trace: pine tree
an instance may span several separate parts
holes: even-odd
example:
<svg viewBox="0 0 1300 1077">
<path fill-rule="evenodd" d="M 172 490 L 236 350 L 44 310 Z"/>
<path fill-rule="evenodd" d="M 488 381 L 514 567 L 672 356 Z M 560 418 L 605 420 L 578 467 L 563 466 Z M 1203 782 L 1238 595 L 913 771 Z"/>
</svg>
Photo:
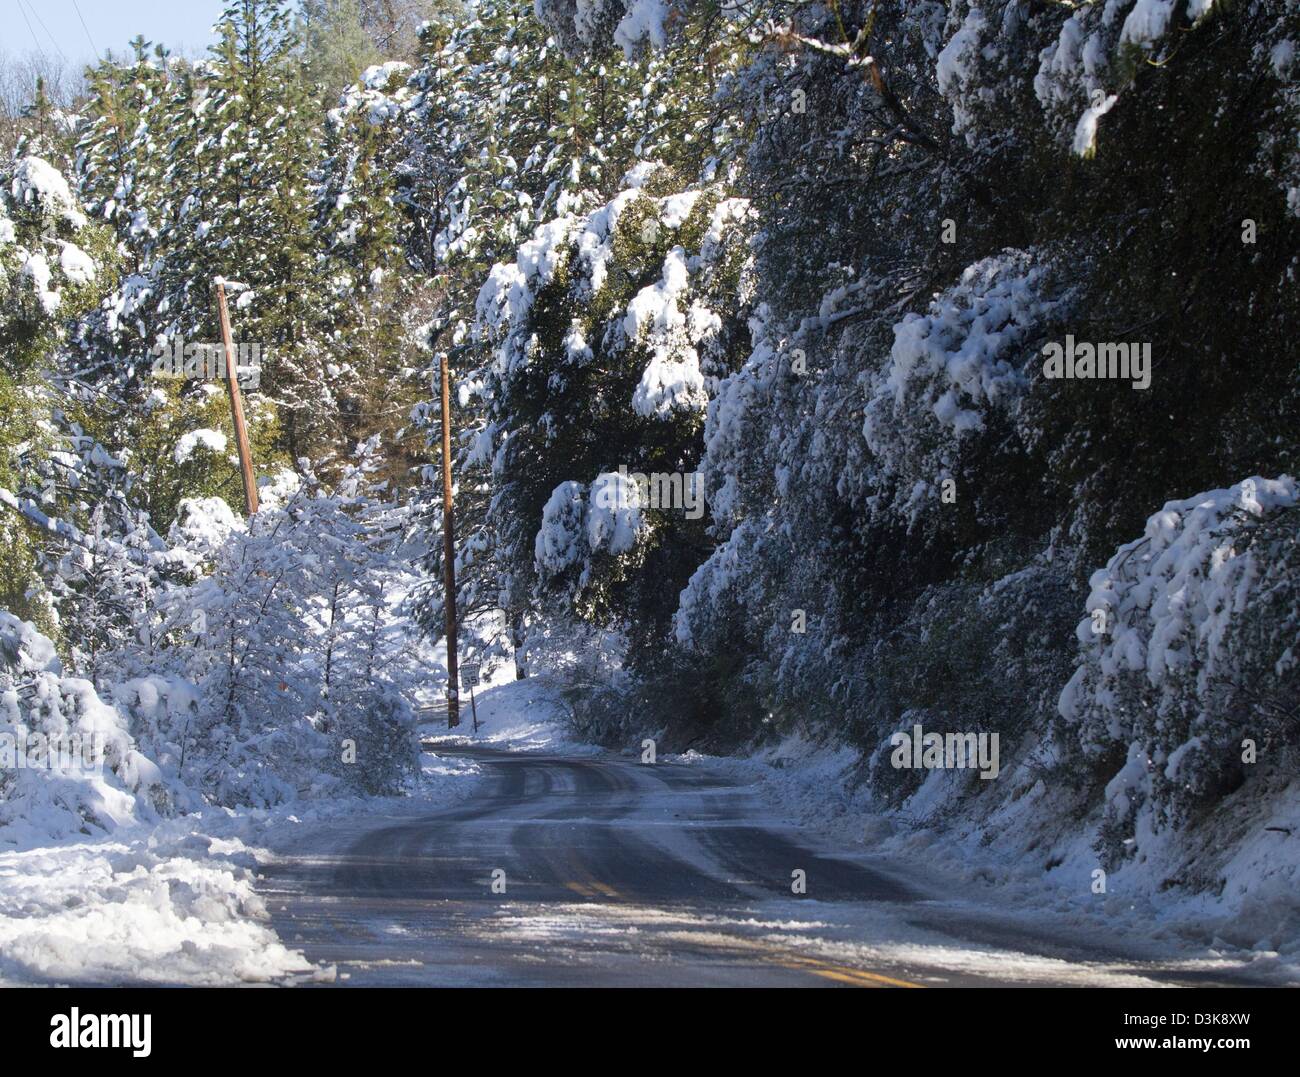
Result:
<svg viewBox="0 0 1300 1077">
<path fill-rule="evenodd" d="M 49 610 L 45 608 L 35 570 L 38 553 L 51 538 L 45 517 L 77 518 L 76 465 L 62 452 L 56 413 L 56 399 L 50 377 L 65 372 L 63 349 L 75 324 L 95 305 L 100 284 L 112 275 L 113 253 L 107 232 L 89 222 L 65 175 L 44 159 L 26 154 L 0 173 L 0 406 L 5 416 L 0 428 L 0 488 L 7 511 L 0 523 L 0 579 L 6 607 L 48 624 Z"/>
<path fill-rule="evenodd" d="M 360 0 L 304 0 L 300 16 L 299 33 L 303 43 L 308 74 L 320 92 L 321 100 L 331 107 L 344 88 L 357 82 L 363 72 L 383 58 L 362 24 Z"/>
</svg>

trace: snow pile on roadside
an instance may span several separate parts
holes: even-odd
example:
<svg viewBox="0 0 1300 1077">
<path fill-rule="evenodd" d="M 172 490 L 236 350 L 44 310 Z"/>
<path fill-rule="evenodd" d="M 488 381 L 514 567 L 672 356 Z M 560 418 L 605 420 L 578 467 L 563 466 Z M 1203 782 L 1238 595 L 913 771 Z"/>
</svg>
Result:
<svg viewBox="0 0 1300 1077">
<path fill-rule="evenodd" d="M 421 781 L 409 797 L 354 797 L 302 802 L 269 810 L 214 810 L 158 823 L 124 828 L 106 838 L 0 853 L 0 984 L 156 984 L 210 986 L 333 980 L 335 969 L 315 966 L 278 939 L 266 906 L 256 890 L 259 865 L 269 860 L 270 837 L 325 823 L 331 830 L 367 813 L 421 814 L 456 803 L 475 793 L 482 770 L 475 761 L 424 754 Z"/>
<path fill-rule="evenodd" d="M 667 761 L 707 767 L 740 783 L 752 785 L 789 821 L 814 827 L 818 833 L 833 841 L 851 845 L 880 836 L 872 824 L 878 824 L 889 834 L 894 828 L 878 811 L 867 785 L 854 783 L 855 772 L 862 766 L 862 758 L 853 747 L 820 745 L 797 734 L 748 756 L 711 757 L 692 750 L 680 756 L 662 757 Z"/>
<path fill-rule="evenodd" d="M 317 970 L 299 954 L 284 947 L 267 924 L 268 913 L 254 889 L 253 854 L 240 840 L 207 837 L 180 820 L 150 832 L 142 831 L 95 842 L 0 854 L 0 986 L 22 983 L 70 983 L 219 985 L 278 981 L 290 976 L 330 977 L 330 970 Z"/>
<path fill-rule="evenodd" d="M 0 982 L 217 985 L 331 977 L 279 942 L 255 888 L 259 841 L 268 828 L 332 818 L 390 801 L 349 795 L 238 813 L 212 808 L 186 815 L 173 815 L 202 805 L 167 766 L 159 767 L 136 747 L 138 739 L 163 745 L 158 716 L 176 705 L 182 714 L 190 710 L 185 693 L 172 700 L 174 683 L 154 676 L 118 684 L 111 702 L 88 681 L 66 675 L 50 641 L 27 623 L 0 611 Z M 409 800 L 423 809 L 470 795 L 478 769 L 472 762 L 427 757 Z"/>
</svg>

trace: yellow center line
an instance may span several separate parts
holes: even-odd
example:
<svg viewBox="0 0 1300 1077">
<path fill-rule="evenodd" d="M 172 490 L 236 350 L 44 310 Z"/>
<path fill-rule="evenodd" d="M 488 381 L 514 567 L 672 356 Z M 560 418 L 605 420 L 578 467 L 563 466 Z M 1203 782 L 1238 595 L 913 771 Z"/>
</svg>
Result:
<svg viewBox="0 0 1300 1077">
<path fill-rule="evenodd" d="M 596 879 L 580 861 L 578 850 L 570 848 L 567 853 L 568 865 L 576 880 L 565 883 L 566 888 L 576 891 L 586 897 L 596 898 L 603 897 L 616 901 L 626 901 L 626 897 L 614 888 Z"/>
<path fill-rule="evenodd" d="M 868 986 L 879 987 L 884 985 L 865 983 L 857 978 L 829 969 L 808 969 L 812 974 L 827 979 L 851 985 L 857 987 L 864 987 Z"/>
<path fill-rule="evenodd" d="M 874 987 L 889 986 L 905 988 L 923 988 L 921 984 L 847 966 L 829 964 L 809 959 L 795 958 L 791 960 L 778 960 L 777 963 L 787 968 L 806 971 L 814 975 L 862 987 Z"/>
<path fill-rule="evenodd" d="M 822 978 L 859 987 L 874 987 L 923 988 L 924 985 L 907 980 L 827 961 L 759 943 L 734 939 L 722 946 L 739 951 L 758 951 L 761 960 L 795 971 L 803 971 Z M 628 898 L 613 887 L 596 879 L 582 864 L 576 849 L 568 849 L 567 854 L 568 865 L 577 879 L 563 883 L 566 888 L 586 898 L 604 898 L 618 902 L 628 902 Z"/>
<path fill-rule="evenodd" d="M 762 960 L 795 971 L 802 971 L 824 978 L 861 987 L 875 987 L 924 988 L 922 984 L 853 967 L 829 962 L 760 942 L 737 939 L 732 939 L 719 945 L 734 952 L 758 951 L 757 956 Z"/>
</svg>

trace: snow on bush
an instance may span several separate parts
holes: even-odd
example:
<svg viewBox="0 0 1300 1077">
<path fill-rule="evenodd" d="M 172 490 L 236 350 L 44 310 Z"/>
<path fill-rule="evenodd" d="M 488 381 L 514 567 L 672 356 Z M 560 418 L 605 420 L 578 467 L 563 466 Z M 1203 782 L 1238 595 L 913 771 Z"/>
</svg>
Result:
<svg viewBox="0 0 1300 1077">
<path fill-rule="evenodd" d="M 586 539 L 591 551 L 605 551 L 614 556 L 631 551 L 647 526 L 642 513 L 639 486 L 628 475 L 617 473 L 601 473 L 592 483 L 586 520 Z"/>
<path fill-rule="evenodd" d="M 358 486 L 328 495 L 312 482 L 271 486 L 250 530 L 234 529 L 221 503 L 190 501 L 172 538 L 191 535 L 195 544 L 177 559 L 203 572 L 193 584 L 166 596 L 164 629 L 175 642 L 154 660 L 158 668 L 195 686 L 197 707 L 168 703 L 167 750 L 181 777 L 215 803 L 266 806 L 305 797 L 400 791 L 414 767 L 413 712 L 390 675 L 380 644 L 388 613 L 381 580 L 387 562 L 375 532 L 387 509 Z"/>
<path fill-rule="evenodd" d="M 632 552 L 651 528 L 644 515 L 640 487 L 628 474 L 610 472 L 599 474 L 587 489 L 579 482 L 567 481 L 557 487 L 544 507 L 541 527 L 536 536 L 534 547 L 537 567 L 544 579 L 555 576 L 581 564 L 580 584 L 591 578 L 593 556 L 601 554 L 616 558 Z"/>
<path fill-rule="evenodd" d="M 60 266 L 69 282 L 75 285 L 87 284 L 93 282 L 97 272 L 93 260 L 78 246 L 69 242 L 61 242 Z"/>
<path fill-rule="evenodd" d="M 926 313 L 910 313 L 893 328 L 894 342 L 885 368 L 864 376 L 868 400 L 863 426 L 863 438 L 886 472 L 923 486 L 909 501 L 907 511 L 915 514 L 924 498 L 933 495 L 940 480 L 951 475 L 962 439 L 983 431 L 990 412 L 1007 411 L 1029 386 L 1027 371 L 1042 324 L 1060 302 L 1053 296 L 1050 268 L 1033 252 L 1009 250 L 969 266 L 956 284 L 935 297 Z"/>
<path fill-rule="evenodd" d="M 165 556 L 167 562 L 177 567 L 193 572 L 211 565 L 220 550 L 224 549 L 235 532 L 245 530 L 245 524 L 223 499 L 215 498 L 185 498 L 180 502 L 175 520 L 168 532 L 169 550 Z"/>
<path fill-rule="evenodd" d="M 198 429 L 184 434 L 178 439 L 174 451 L 174 459 L 177 464 L 182 464 L 188 461 L 200 447 L 210 453 L 219 454 L 225 451 L 227 444 L 227 438 L 222 432 L 208 429 Z"/>
<path fill-rule="evenodd" d="M 667 44 L 668 36 L 666 26 L 671 6 L 663 0 L 631 0 L 627 5 L 627 12 L 615 28 L 614 41 L 622 47 L 628 57 L 634 56 L 643 42 L 656 49 L 663 49 Z"/>
<path fill-rule="evenodd" d="M 664 418 L 679 410 L 703 412 L 707 400 L 700 350 L 714 342 L 722 322 L 698 296 L 700 273 L 725 259 L 728 240 L 746 220 L 748 203 L 697 189 L 655 198 L 638 186 L 622 191 L 604 205 L 583 216 L 567 214 L 538 226 L 531 237 L 519 247 L 514 262 L 494 264 L 476 300 L 479 332 L 498 340 L 497 372 L 507 375 L 533 361 L 537 344 L 534 303 L 563 269 L 571 297 L 585 306 L 597 306 L 606 286 L 618 239 L 630 240 L 619 228 L 629 211 L 636 208 L 637 241 L 651 247 L 661 236 L 682 234 L 694 214 L 701 219 L 704 205 L 710 212 L 696 254 L 677 243 L 663 254 L 658 280 L 636 291 L 613 319 L 599 325 L 570 324 L 566 338 L 567 357 L 585 362 L 591 355 L 591 342 L 606 335 L 615 351 L 628 343 L 647 353 L 643 375 L 629 403 L 636 414 Z M 640 176 L 630 175 L 627 182 L 638 182 Z"/>
<path fill-rule="evenodd" d="M 124 715 L 101 698 L 90 681 L 66 675 L 52 643 L 30 624 L 0 610 L 0 844 L 24 846 L 81 835 L 111 832 L 122 826 L 154 817 L 170 803 L 171 795 L 157 766 L 137 749 Z"/>
<path fill-rule="evenodd" d="M 750 204 L 727 196 L 722 183 L 674 190 L 670 167 L 627 169 L 623 183 L 633 184 L 583 215 L 568 214 L 539 226 L 510 263 L 497 263 L 478 295 L 476 334 L 493 348 L 486 366 L 473 378 L 472 392 L 483 403 L 484 419 L 470 458 L 490 464 L 499 489 L 473 545 L 514 566 L 497 587 L 535 597 L 533 585 L 574 588 L 602 610 L 635 594 L 635 574 L 652 547 L 676 542 L 699 515 L 682 518 L 676 506 L 642 504 L 636 474 L 689 474 L 710 391 L 735 360 L 729 350 L 741 317 L 723 315 L 742 288 Z M 615 583 L 630 583 L 615 596 L 609 587 Z"/>
<path fill-rule="evenodd" d="M 705 475 L 710 515 L 718 527 L 736 523 L 743 519 L 746 499 L 740 476 L 751 469 L 756 446 L 764 446 L 771 438 L 771 410 L 775 405 L 772 398 L 781 382 L 783 370 L 783 328 L 776 323 L 768 306 L 762 303 L 748 319 L 750 350 L 741 368 L 721 380 L 708 407 L 704 433 L 706 451 L 701 464 Z"/>
<path fill-rule="evenodd" d="M 578 254 L 585 268 L 591 295 L 600 292 L 605 285 L 609 268 L 614 257 L 614 236 L 620 220 L 628 207 L 637 199 L 642 177 L 641 173 L 635 172 L 624 179 L 629 189 L 620 192 L 605 205 L 596 209 L 585 218 L 576 240 Z"/>
<path fill-rule="evenodd" d="M 53 165 L 39 157 L 28 155 L 17 159 L 10 169 L 8 182 L 0 175 L 0 311 L 9 306 L 19 319 L 35 326 L 48 325 L 64 308 L 64 289 L 81 289 L 95 281 L 99 273 L 94 257 L 81 246 L 94 236 L 67 180 Z"/>
<path fill-rule="evenodd" d="M 379 126 L 400 118 L 411 93 L 407 83 L 412 70 L 409 64 L 397 60 L 365 68 L 357 82 L 344 91 L 340 99 L 338 108 L 329 113 L 329 122 L 336 127 L 342 126 L 348 116 L 355 114 L 364 116 L 368 125 Z"/>
<path fill-rule="evenodd" d="M 535 557 L 539 570 L 546 576 L 558 575 L 583 559 L 583 524 L 585 515 L 584 490 L 582 483 L 567 481 L 557 486 L 544 507 L 541 527 L 535 539 Z"/>
<path fill-rule="evenodd" d="M 263 485 L 263 507 L 248 528 L 220 499 L 186 499 L 164 544 L 124 543 L 112 549 L 132 571 L 94 571 L 100 605 L 133 612 L 131 632 L 99 634 L 88 658 L 85 644 L 70 648 L 97 683 L 64 675 L 49 641 L 4 613 L 3 717 L 15 731 L 38 730 L 47 735 L 103 733 L 104 776 L 4 771 L 2 820 L 25 819 L 44 833 L 71 833 L 92 825 L 104 830 L 147 814 L 192 810 L 204 804 L 269 806 L 308 797 L 399 793 L 416 772 L 415 718 L 408 699 L 419 663 L 403 654 L 388 582 L 400 573 L 391 555 L 394 537 L 406 531 L 400 509 L 380 498 L 369 481 L 372 445 L 328 493 L 312 476 L 279 475 Z M 46 804 L 68 808 L 60 823 Z"/>
<path fill-rule="evenodd" d="M 1254 166 L 1273 180 L 1284 193 L 1290 213 L 1300 217 L 1300 65 L 1298 61 L 1297 44 L 1300 39 L 1300 6 L 1292 4 L 1277 14 L 1276 21 L 1257 44 L 1252 60 L 1254 67 L 1267 72 L 1277 83 L 1280 100 L 1279 114 L 1284 121 L 1277 130 L 1262 131 Z"/>
<path fill-rule="evenodd" d="M 698 355 L 691 341 L 700 339 L 721 322 L 705 308 L 692 306 L 689 316 L 680 309 L 679 300 L 690 283 L 685 253 L 679 245 L 673 248 L 666 257 L 661 281 L 641 290 L 629 304 L 623 326 L 630 340 L 639 340 L 644 336 L 651 350 L 651 357 L 632 400 L 633 409 L 642 416 L 663 416 L 676 409 L 703 410 L 708 402 Z"/>
<path fill-rule="evenodd" d="M 1176 24 L 1174 9 L 1183 7 L 1174 0 L 1109 0 L 1079 5 L 1062 25 L 1057 40 L 1042 51 L 1033 88 L 1054 132 L 1063 142 L 1068 140 L 1074 153 L 1086 156 L 1094 152 L 1099 119 L 1111 109 L 1132 80 L 1136 57 L 1159 62 L 1176 44 L 1171 31 Z M 1204 19 L 1216 6 L 1217 0 L 1187 0 L 1184 16 L 1194 24 Z"/>
<path fill-rule="evenodd" d="M 674 617 L 674 635 L 678 644 L 689 649 L 706 649 L 712 642 L 712 634 L 722 625 L 739 618 L 761 601 L 761 592 L 758 551 L 764 542 L 760 530 L 753 521 L 745 521 L 735 528 L 724 542 L 717 546 L 706 561 L 696 569 L 680 596 L 678 609 Z"/>
<path fill-rule="evenodd" d="M 940 94 L 952 110 L 951 132 L 962 137 L 969 148 L 987 147 L 1022 137 L 1022 102 L 1028 89 L 1027 67 L 1032 63 L 1039 39 L 1038 14 L 1026 4 L 1005 0 L 950 0 L 946 20 L 939 19 L 940 38 L 933 46 L 929 44 L 930 28 L 923 19 L 920 23 L 930 49 L 938 51 L 934 64 L 935 82 Z"/>
<path fill-rule="evenodd" d="M 971 63 L 978 58 L 982 44 L 981 37 L 988 24 L 985 15 L 979 6 L 972 5 L 960 26 L 939 54 L 936 63 L 936 74 L 939 91 L 952 104 L 954 113 L 953 134 L 966 133 L 972 125 L 973 119 L 968 100 L 970 94 L 991 94 L 983 80 L 977 80 Z"/>
<path fill-rule="evenodd" d="M 43 218 L 59 218 L 80 229 L 87 221 L 67 181 L 60 172 L 45 160 L 34 156 L 27 156 L 20 159 L 14 167 L 11 190 L 14 201 L 23 208 Z"/>
<path fill-rule="evenodd" d="M 612 43 L 620 46 L 630 58 L 646 42 L 654 48 L 663 48 L 667 41 L 666 25 L 672 8 L 667 0 L 534 0 L 534 14 L 557 38 L 566 52 L 572 55 L 588 50 L 597 50 Z"/>
<path fill-rule="evenodd" d="M 1277 764 L 1295 746 L 1295 702 L 1300 695 L 1300 484 L 1286 475 L 1277 479 L 1255 478 L 1167 505 L 1148 520 L 1143 537 L 1118 549 L 1105 568 L 1092 575 L 1086 618 L 1078 625 L 1081 663 L 1060 697 L 1059 712 L 1088 760 L 1096 767 L 1109 759 L 1123 760 L 1107 787 L 1102 849 L 1112 861 L 1139 852 L 1165 825 L 1182 825 L 1196 807 L 1249 779 L 1253 765 Z"/>
<path fill-rule="evenodd" d="M 565 259 L 567 242 L 577 222 L 573 216 L 568 215 L 538 226 L 532 237 L 520 246 L 514 264 L 502 263 L 494 265 L 478 296 L 477 313 L 482 324 L 492 330 L 504 329 L 525 319 L 537 293 L 549 283 Z"/>
</svg>

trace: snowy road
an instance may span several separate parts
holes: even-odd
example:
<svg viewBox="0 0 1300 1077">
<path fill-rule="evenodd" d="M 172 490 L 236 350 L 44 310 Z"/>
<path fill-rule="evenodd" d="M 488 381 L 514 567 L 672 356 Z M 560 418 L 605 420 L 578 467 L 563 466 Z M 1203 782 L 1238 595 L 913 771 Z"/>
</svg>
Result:
<svg viewBox="0 0 1300 1077">
<path fill-rule="evenodd" d="M 1110 940 L 1072 936 L 920 889 L 860 851 L 821 849 L 805 831 L 773 821 L 750 790 L 690 765 L 643 766 L 617 757 L 581 758 L 463 748 L 488 771 L 479 795 L 451 809 L 355 818 L 308 826 L 281 842 L 260 886 L 281 940 L 319 965 L 338 967 L 337 983 L 359 985 L 676 986 L 680 985 L 901 987 L 976 984 L 1197 984 L 1243 982 L 1222 964 L 1146 951 Z M 794 872 L 804 872 L 806 894 L 792 893 Z"/>
</svg>

